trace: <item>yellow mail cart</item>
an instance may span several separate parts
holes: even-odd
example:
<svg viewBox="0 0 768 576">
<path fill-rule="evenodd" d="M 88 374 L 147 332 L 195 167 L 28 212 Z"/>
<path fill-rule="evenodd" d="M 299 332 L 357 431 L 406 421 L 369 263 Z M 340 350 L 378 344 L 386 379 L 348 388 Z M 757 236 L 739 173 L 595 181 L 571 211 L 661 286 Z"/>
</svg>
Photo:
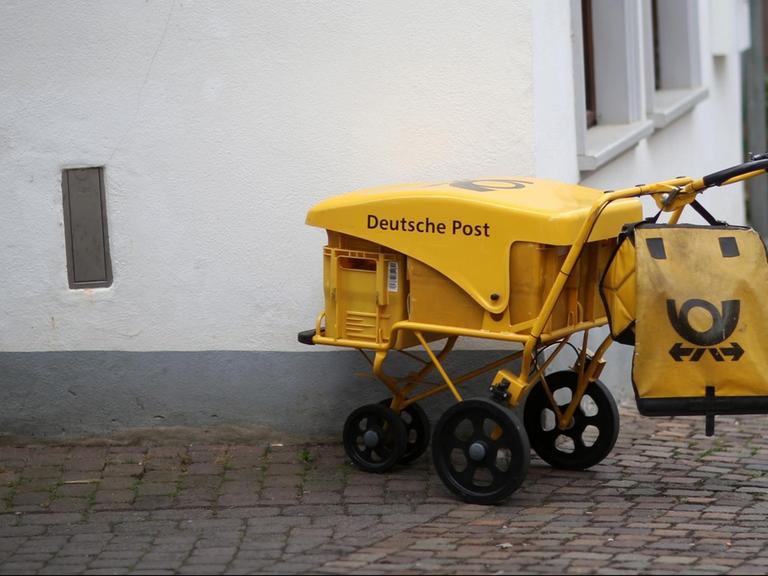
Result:
<svg viewBox="0 0 768 576">
<path fill-rule="evenodd" d="M 520 486 L 527 473 L 531 448 L 552 467 L 583 470 L 603 460 L 613 448 L 620 428 L 615 400 L 599 378 L 612 337 L 607 337 L 593 352 L 588 348 L 589 330 L 607 324 L 608 314 L 599 286 L 625 225 L 643 220 L 640 195 L 652 195 L 674 225 L 683 209 L 706 187 L 738 181 L 764 171 L 768 160 L 755 160 L 722 172 L 718 182 L 683 178 L 611 192 L 537 178 L 498 178 L 372 188 L 337 196 L 316 204 L 307 214 L 306 224 L 327 229 L 328 243 L 323 249 L 324 307 L 313 328 L 298 334 L 301 343 L 355 348 L 363 353 L 375 377 L 387 387 L 391 396 L 379 403 L 362 406 L 349 415 L 342 431 L 345 450 L 354 464 L 366 471 L 383 472 L 421 456 L 432 440 L 432 457 L 437 473 L 449 489 L 467 501 L 487 504 L 504 500 Z M 489 339 L 505 343 L 511 349 L 504 357 L 461 374 L 449 374 L 444 365 L 459 337 Z M 443 413 L 433 430 L 419 402 L 443 391 L 451 394 L 456 402 Z M 490 399 L 463 399 L 460 385 L 483 374 L 490 374 Z M 405 354 L 419 364 L 419 370 L 397 377 L 384 369 L 391 353 Z M 566 347 L 577 352 L 571 370 L 547 372 L 552 362 Z M 524 401 L 521 420 L 512 410 Z"/>
</svg>

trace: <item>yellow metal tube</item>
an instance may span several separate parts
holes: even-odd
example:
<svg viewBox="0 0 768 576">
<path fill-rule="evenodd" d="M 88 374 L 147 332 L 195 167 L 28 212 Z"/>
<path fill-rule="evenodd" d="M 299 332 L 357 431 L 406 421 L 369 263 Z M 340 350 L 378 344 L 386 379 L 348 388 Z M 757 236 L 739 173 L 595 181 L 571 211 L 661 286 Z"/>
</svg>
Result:
<svg viewBox="0 0 768 576">
<path fill-rule="evenodd" d="M 673 212 L 669 220 L 669 225 L 673 225 L 677 224 L 683 211 L 684 207 L 681 207 Z"/>
<path fill-rule="evenodd" d="M 452 379 L 454 386 L 458 386 L 471 379 L 481 375 L 512 361 L 520 357 L 524 353 L 520 350 L 512 354 L 503 357 L 469 372 L 457 378 Z M 432 396 L 448 388 L 447 384 L 438 385 L 427 382 L 419 381 L 413 381 L 412 384 L 431 384 L 433 387 L 419 394 L 403 400 L 401 407 L 405 407 L 411 404 Z M 407 387 L 403 392 L 410 391 Z"/>
<path fill-rule="evenodd" d="M 540 378 L 541 378 L 545 371 L 549 366 L 556 358 L 564 347 L 568 342 L 567 339 L 560 342 L 554 352 L 546 359 L 544 363 L 539 366 L 535 373 L 531 375 L 530 380 L 527 376 L 521 375 L 521 379 L 525 382 L 536 382 Z"/>
<path fill-rule="evenodd" d="M 589 214 L 583 223 L 563 263 L 560 271 L 547 296 L 531 332 L 530 338 L 526 341 L 521 376 L 529 371 L 531 358 L 546 324 L 549 320 L 556 304 L 563 291 L 566 283 L 591 234 L 600 215 L 609 204 L 618 200 L 665 192 L 672 187 L 683 185 L 690 183 L 690 178 L 681 178 L 660 183 L 633 187 L 604 194 L 593 206 Z"/>
<path fill-rule="evenodd" d="M 515 360 L 521 356 L 524 351 L 521 350 L 514 353 L 492 362 L 477 369 L 465 374 L 458 378 L 454 379 L 454 384 L 458 385 L 466 381 L 481 375 L 501 366 Z"/>
<path fill-rule="evenodd" d="M 599 200 L 588 215 L 567 255 L 559 273 L 554 282 L 547 296 L 531 332 L 530 337 L 526 343 L 521 376 L 529 371 L 531 358 L 544 327 L 548 321 L 578 259 L 601 212 L 612 200 L 625 197 L 617 193 L 609 193 Z"/>
<path fill-rule="evenodd" d="M 755 177 L 766 173 L 766 170 L 762 169 L 757 170 L 738 176 L 734 177 L 724 182 L 721 186 L 729 185 Z"/>
<path fill-rule="evenodd" d="M 407 384 L 402 390 L 403 397 L 407 396 L 415 387 L 422 383 L 424 377 L 435 368 L 434 362 L 427 362 L 415 376 L 412 381 Z M 437 355 L 438 360 L 441 360 L 451 352 L 459 336 L 453 336 L 448 338 L 441 351 Z"/>
<path fill-rule="evenodd" d="M 585 369 L 586 363 L 586 359 L 588 351 L 588 340 L 589 332 L 585 330 L 583 333 L 583 338 L 581 347 L 578 359 L 579 374 L 580 378 L 583 377 Z"/>
<path fill-rule="evenodd" d="M 408 321 L 401 321 L 394 324 L 392 328 L 393 335 L 391 341 L 394 341 L 394 335 L 397 331 L 404 330 L 409 330 L 415 332 L 437 333 L 447 335 L 465 336 L 522 343 L 527 341 L 528 336 L 515 333 L 500 333 L 482 330 L 476 330 L 463 328 L 454 326 L 420 323 Z"/>
<path fill-rule="evenodd" d="M 588 385 L 592 380 L 599 361 L 613 342 L 613 338 L 609 335 L 599 346 L 584 374 L 581 375 L 578 381 L 577 388 L 566 411 L 558 418 L 558 426 L 561 430 L 567 428 L 571 421 L 579 405 Z"/>
<path fill-rule="evenodd" d="M 581 331 L 604 326 L 607 322 L 607 317 L 604 316 L 596 319 L 590 322 L 583 322 L 564 328 L 554 331 L 541 334 L 538 340 L 540 345 L 548 344 Z"/>
<path fill-rule="evenodd" d="M 564 339 L 555 350 L 530 378 L 530 382 L 536 382 L 540 380 L 558 421 L 561 417 L 561 413 L 556 403 L 553 395 L 547 383 L 544 374 L 545 371 L 558 355 L 565 345 L 567 344 L 568 340 Z M 525 378 L 525 376 L 521 374 L 521 378 Z"/>
<path fill-rule="evenodd" d="M 376 351 L 388 351 L 392 346 L 388 343 L 379 344 L 374 342 L 369 342 L 361 340 L 328 338 L 326 337 L 316 335 L 313 339 L 315 344 L 319 344 L 351 348 L 355 348 Z"/>
<path fill-rule="evenodd" d="M 415 403 L 435 395 L 447 389 L 449 387 L 445 384 L 441 384 L 443 385 L 436 386 L 419 394 L 413 396 L 407 399 L 402 403 L 401 407 L 404 408 L 411 404 Z"/>
<path fill-rule="evenodd" d="M 450 336 L 447 340 L 442 350 L 436 356 L 438 360 L 442 360 L 445 356 L 451 352 L 459 336 Z M 418 372 L 417 377 L 422 378 L 426 376 L 429 372 L 435 368 L 434 362 L 433 362 L 426 365 Z"/>
<path fill-rule="evenodd" d="M 319 337 L 321 337 L 322 330 L 321 329 L 321 325 L 323 320 L 326 316 L 326 311 L 322 311 L 316 318 L 315 331 L 315 339 Z"/>
<path fill-rule="evenodd" d="M 443 378 L 445 383 L 449 388 L 457 401 L 460 403 L 463 399 L 454 385 L 450 378 L 422 335 L 419 331 L 414 331 L 414 334 L 429 356 L 436 368 Z"/>
<path fill-rule="evenodd" d="M 391 392 L 395 398 L 395 405 L 403 398 L 397 387 L 398 381 L 394 378 L 386 374 L 382 368 L 387 356 L 387 351 L 377 351 L 374 357 L 372 370 L 375 376 L 383 382 Z M 392 409 L 397 409 L 394 405 Z"/>
</svg>

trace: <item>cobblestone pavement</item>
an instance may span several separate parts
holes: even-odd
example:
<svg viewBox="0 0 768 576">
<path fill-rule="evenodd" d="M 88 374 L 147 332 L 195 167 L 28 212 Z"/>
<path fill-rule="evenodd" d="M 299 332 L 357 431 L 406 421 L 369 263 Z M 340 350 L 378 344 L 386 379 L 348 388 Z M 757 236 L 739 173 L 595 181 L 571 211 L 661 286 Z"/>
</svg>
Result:
<svg viewBox="0 0 768 576">
<path fill-rule="evenodd" d="M 363 473 L 346 464 L 341 445 L 249 445 L 37 446 L 0 448 L 0 491 L 4 510 L 0 517 L 0 573 L 156 573 L 476 573 L 765 573 L 768 569 L 768 417 L 719 418 L 716 437 L 703 437 L 703 419 L 644 419 L 630 409 L 622 412 L 622 430 L 616 449 L 604 463 L 586 472 L 557 472 L 534 457 L 527 481 L 508 503 L 493 508 L 462 504 L 446 492 L 425 456 L 412 465 L 382 476 Z"/>
</svg>

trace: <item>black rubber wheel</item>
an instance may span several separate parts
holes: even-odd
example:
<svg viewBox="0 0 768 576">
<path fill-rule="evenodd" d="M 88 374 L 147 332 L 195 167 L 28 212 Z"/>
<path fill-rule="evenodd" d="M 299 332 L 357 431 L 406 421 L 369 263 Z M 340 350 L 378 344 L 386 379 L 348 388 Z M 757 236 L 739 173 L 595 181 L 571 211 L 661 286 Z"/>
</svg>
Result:
<svg viewBox="0 0 768 576">
<path fill-rule="evenodd" d="M 400 460 L 400 464 L 407 464 L 419 458 L 426 450 L 429 444 L 431 427 L 428 416 L 421 406 L 415 403 L 409 405 L 400 412 L 400 416 L 406 427 L 406 438 L 407 440 L 405 453 Z M 381 401 L 380 404 L 389 407 L 391 403 L 391 397 Z"/>
<path fill-rule="evenodd" d="M 619 433 L 619 416 L 615 400 L 605 385 L 598 380 L 589 384 L 570 425 L 566 430 L 561 430 L 556 426 L 554 410 L 540 381 L 529 392 L 524 409 L 524 424 L 532 447 L 538 456 L 555 468 L 574 470 L 583 470 L 601 462 L 613 449 Z M 566 409 L 577 386 L 578 374 L 572 371 L 555 372 L 545 379 L 561 411 Z"/>
<path fill-rule="evenodd" d="M 355 465 L 365 471 L 379 473 L 388 471 L 400 461 L 405 453 L 407 441 L 406 426 L 400 416 L 388 407 L 380 404 L 370 404 L 359 407 L 350 414 L 345 423 L 343 433 L 343 440 L 346 453 Z"/>
<path fill-rule="evenodd" d="M 465 501 L 476 504 L 493 504 L 505 500 L 521 485 L 526 476 L 530 459 L 530 448 L 527 436 L 517 417 L 510 411 L 489 401 L 474 399 L 457 403 L 445 412 L 434 429 L 432 451 L 435 468 L 446 487 Z"/>
</svg>

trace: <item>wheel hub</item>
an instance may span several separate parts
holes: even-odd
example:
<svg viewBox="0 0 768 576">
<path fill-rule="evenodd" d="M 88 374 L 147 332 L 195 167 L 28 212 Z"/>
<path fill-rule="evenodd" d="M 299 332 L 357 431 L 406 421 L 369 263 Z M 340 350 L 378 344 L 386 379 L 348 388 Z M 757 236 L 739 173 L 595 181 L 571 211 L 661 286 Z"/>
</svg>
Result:
<svg viewBox="0 0 768 576">
<path fill-rule="evenodd" d="M 363 436 L 363 442 L 367 448 L 373 448 L 379 445 L 380 440 L 380 436 L 377 431 L 371 430 L 367 430 Z"/>
<path fill-rule="evenodd" d="M 484 443 L 478 441 L 471 444 L 468 450 L 468 452 L 470 459 L 476 462 L 480 462 L 484 460 L 487 454 L 487 449 Z"/>
</svg>

